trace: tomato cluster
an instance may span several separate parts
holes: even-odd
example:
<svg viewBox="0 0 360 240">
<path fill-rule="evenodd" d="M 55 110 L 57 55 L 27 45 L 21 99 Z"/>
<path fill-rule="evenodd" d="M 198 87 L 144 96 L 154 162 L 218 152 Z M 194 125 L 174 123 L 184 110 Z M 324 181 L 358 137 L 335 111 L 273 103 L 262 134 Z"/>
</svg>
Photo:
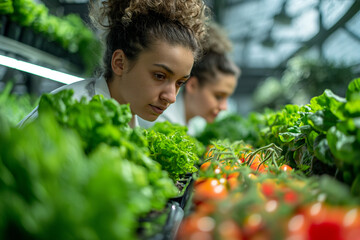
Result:
<svg viewBox="0 0 360 240">
<path fill-rule="evenodd" d="M 360 208 L 356 207 L 330 206 L 319 201 L 314 203 L 303 206 L 296 211 L 287 222 L 287 226 L 286 239 L 307 239 L 311 240 L 320 239 L 343 240 L 360 240 Z"/>
<path fill-rule="evenodd" d="M 193 194 L 194 210 L 184 219 L 178 231 L 176 240 L 195 239 L 201 240 L 218 239 L 243 239 L 247 240 L 254 239 L 285 239 L 289 240 L 300 239 L 307 240 L 320 239 L 343 240 L 360 240 L 360 208 L 354 207 L 333 206 L 326 203 L 324 195 L 315 188 L 313 182 L 302 176 L 298 176 L 291 167 L 278 161 L 274 163 L 274 158 L 265 151 L 241 151 L 228 154 L 231 150 L 217 149 L 213 147 L 208 149 L 207 160 L 199 168 L 199 178 L 195 181 Z M 278 155 L 275 160 L 282 159 Z"/>
</svg>

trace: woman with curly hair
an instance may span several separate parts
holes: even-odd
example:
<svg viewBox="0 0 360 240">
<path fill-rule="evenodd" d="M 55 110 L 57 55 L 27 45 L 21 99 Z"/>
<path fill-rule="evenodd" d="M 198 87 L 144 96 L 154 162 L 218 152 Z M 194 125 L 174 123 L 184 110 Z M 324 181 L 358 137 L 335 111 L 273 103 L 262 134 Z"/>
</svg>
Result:
<svg viewBox="0 0 360 240">
<path fill-rule="evenodd" d="M 208 123 L 213 122 L 217 115 L 223 110 L 227 110 L 227 101 L 234 91 L 237 84 L 237 80 L 240 75 L 240 70 L 235 64 L 227 55 L 231 51 L 232 44 L 221 27 L 214 23 L 210 23 L 208 27 L 207 35 L 202 44 L 204 53 L 203 57 L 195 64 L 192 70 L 191 75 L 182 92 L 180 92 L 175 103 L 159 117 L 156 121 L 167 121 L 178 124 L 188 126 L 189 130 L 189 134 L 194 134 L 196 130 L 193 126 L 198 126 L 199 121 L 194 121 L 198 115 Z M 146 128 L 152 126 L 154 122 L 145 121 L 139 118 L 140 125 Z"/>
<path fill-rule="evenodd" d="M 130 104 L 133 117 L 129 125 L 133 127 L 137 125 L 137 115 L 146 120 L 154 121 L 173 103 L 180 88 L 190 77 L 191 70 L 201 51 L 200 43 L 205 33 L 206 12 L 207 8 L 202 0 L 93 0 L 90 4 L 90 17 L 95 26 L 102 30 L 103 35 L 104 51 L 101 77 L 85 80 L 56 89 L 53 93 L 68 88 L 74 89 L 74 97 L 79 99 L 83 96 L 90 98 L 97 94 L 101 94 L 105 97 L 114 99 L 121 104 Z M 19 124 L 21 125 L 29 119 L 36 117 L 37 113 L 36 109 Z"/>
</svg>

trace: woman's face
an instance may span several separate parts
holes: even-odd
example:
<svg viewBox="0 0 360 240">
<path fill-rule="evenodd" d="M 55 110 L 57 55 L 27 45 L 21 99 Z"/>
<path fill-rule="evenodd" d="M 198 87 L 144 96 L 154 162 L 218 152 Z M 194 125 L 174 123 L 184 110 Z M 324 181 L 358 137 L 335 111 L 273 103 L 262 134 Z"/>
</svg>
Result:
<svg viewBox="0 0 360 240">
<path fill-rule="evenodd" d="M 194 86 L 190 86 L 190 81 L 189 84 L 189 88 L 193 88 L 189 90 L 187 85 L 186 93 L 188 100 L 185 100 L 186 103 L 187 113 L 190 118 L 197 116 L 201 116 L 209 123 L 213 122 L 221 110 L 227 110 L 227 103 L 228 99 L 233 93 L 236 87 L 237 81 L 236 76 L 230 74 L 226 74 L 219 72 L 216 74 L 216 78 L 214 82 L 208 83 L 203 86 L 199 86 L 197 78 L 192 78 L 191 81 L 195 81 Z"/>
<path fill-rule="evenodd" d="M 179 89 L 189 78 L 194 61 L 194 56 L 192 51 L 188 48 L 178 45 L 171 45 L 165 42 L 157 41 L 151 48 L 140 53 L 135 62 L 131 63 L 125 59 L 121 65 L 115 62 L 123 71 L 114 73 L 112 81 L 109 82 L 110 95 L 114 98 L 121 104 L 130 103 L 131 112 L 146 120 L 153 121 L 157 119 L 160 114 L 171 104 L 175 102 Z"/>
</svg>

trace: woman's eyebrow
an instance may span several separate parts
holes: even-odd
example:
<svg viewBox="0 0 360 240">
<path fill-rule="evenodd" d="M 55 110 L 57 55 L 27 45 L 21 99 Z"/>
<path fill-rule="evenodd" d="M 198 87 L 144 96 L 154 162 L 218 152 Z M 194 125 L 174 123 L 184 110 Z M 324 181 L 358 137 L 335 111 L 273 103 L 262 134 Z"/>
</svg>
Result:
<svg viewBox="0 0 360 240">
<path fill-rule="evenodd" d="M 191 75 L 189 74 L 190 75 L 185 75 L 183 78 L 187 80 L 189 79 Z"/>
<path fill-rule="evenodd" d="M 171 74 L 174 75 L 174 72 L 167 66 L 163 64 L 154 64 L 154 65 L 162 68 Z"/>
<path fill-rule="evenodd" d="M 174 71 L 169 68 L 169 67 L 163 64 L 154 64 L 152 65 L 160 67 L 162 68 L 171 74 L 174 75 Z M 189 79 L 191 75 L 189 74 L 182 77 L 185 79 Z"/>
</svg>

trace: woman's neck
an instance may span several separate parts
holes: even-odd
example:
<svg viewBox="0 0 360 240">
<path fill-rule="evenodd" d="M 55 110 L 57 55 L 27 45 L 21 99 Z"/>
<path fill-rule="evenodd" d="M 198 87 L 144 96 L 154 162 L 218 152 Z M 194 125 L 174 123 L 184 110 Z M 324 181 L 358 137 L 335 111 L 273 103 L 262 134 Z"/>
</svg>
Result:
<svg viewBox="0 0 360 240">
<path fill-rule="evenodd" d="M 134 115 L 132 115 L 132 118 L 128 124 L 131 128 L 134 128 L 136 124 L 136 116 Z"/>
<path fill-rule="evenodd" d="M 185 112 L 185 114 L 186 126 L 192 118 L 196 116 L 195 115 L 192 111 L 191 105 L 192 103 L 189 95 L 184 92 L 183 95 L 184 106 Z"/>
</svg>

